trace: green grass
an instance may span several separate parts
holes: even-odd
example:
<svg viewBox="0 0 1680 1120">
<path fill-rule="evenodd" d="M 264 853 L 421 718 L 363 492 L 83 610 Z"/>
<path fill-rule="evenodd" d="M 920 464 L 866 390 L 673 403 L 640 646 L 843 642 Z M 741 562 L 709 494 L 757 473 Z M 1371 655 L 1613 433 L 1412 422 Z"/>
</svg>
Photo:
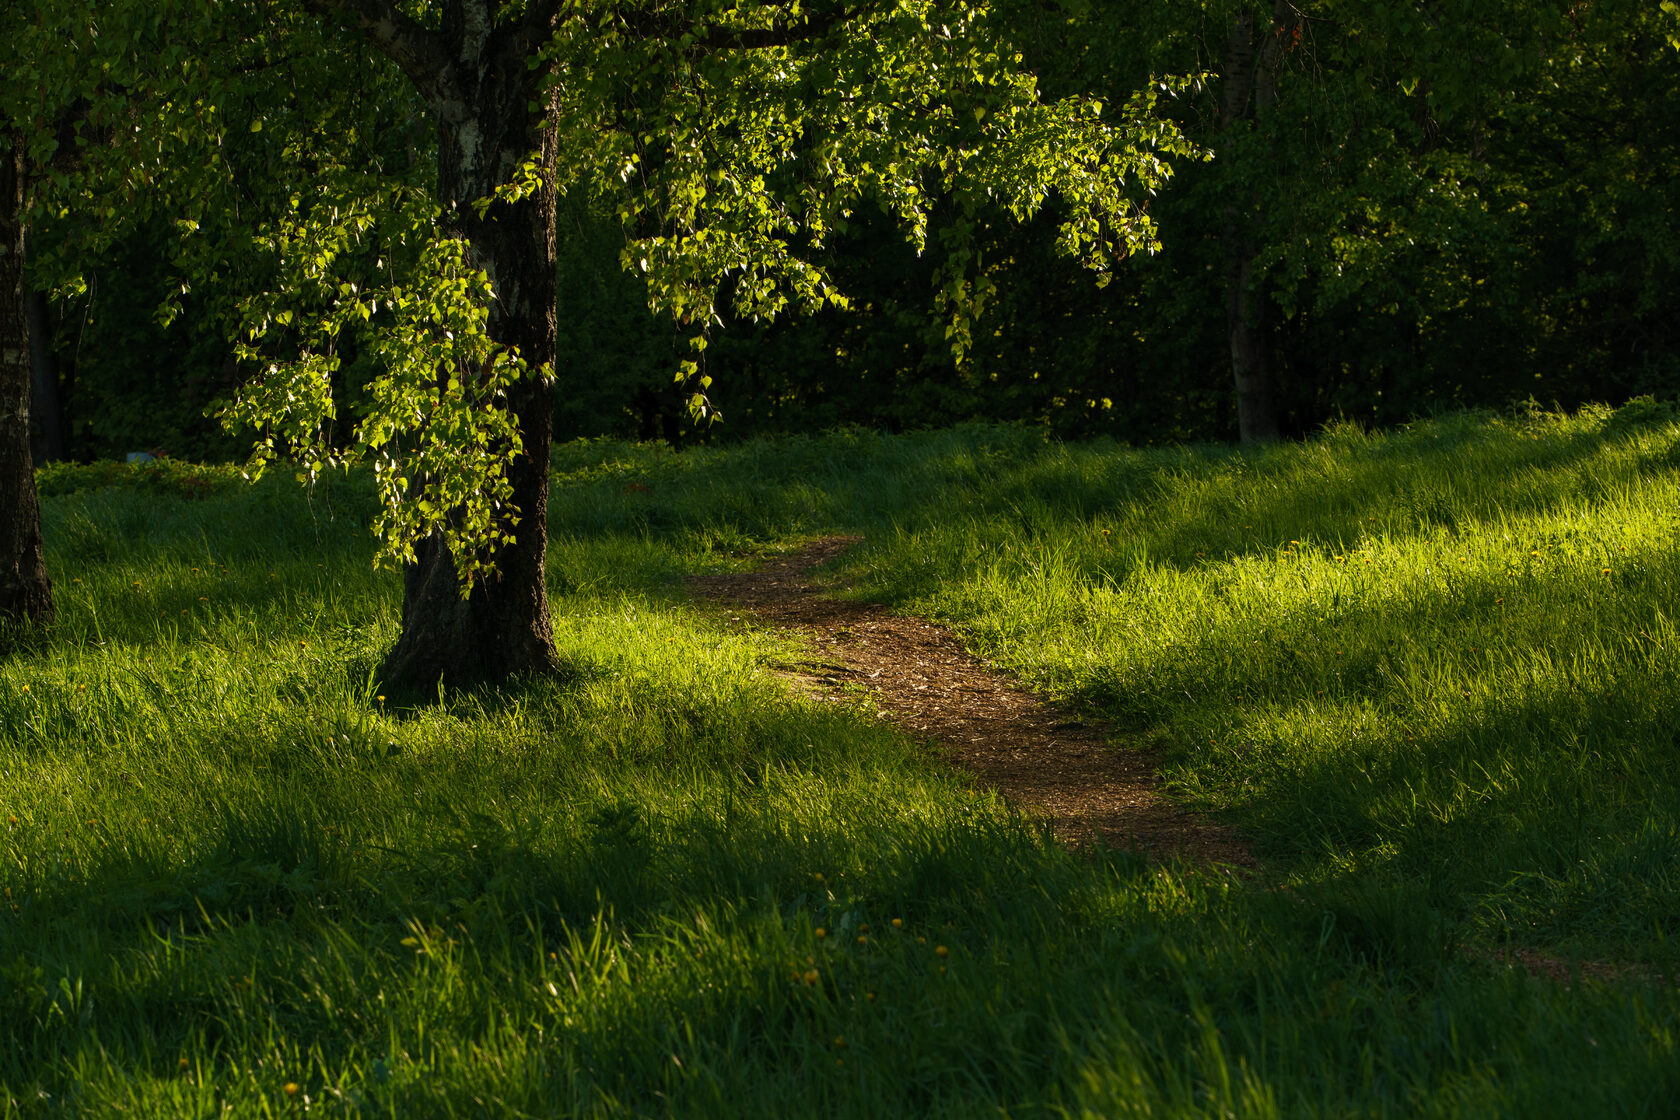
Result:
<svg viewBox="0 0 1680 1120">
<path fill-rule="evenodd" d="M 557 450 L 550 579 L 564 676 L 395 710 L 369 682 L 394 628 L 396 577 L 371 570 L 367 490 L 237 486 L 219 470 L 59 468 L 42 483 L 61 623 L 0 662 L 0 1114 L 388 1115 L 1667 1116 L 1680 1096 L 1680 1007 L 1673 944 L 1680 927 L 1680 678 L 1675 653 L 1680 426 L 1660 407 L 1572 417 L 1448 418 L 1382 437 L 1347 429 L 1265 452 L 1047 444 L 1028 429 L 973 428 L 898 438 L 850 433 L 687 452 L 589 442 Z M 767 672 L 793 641 L 687 602 L 679 580 L 834 530 L 868 538 L 840 567 L 865 595 L 943 618 L 1000 665 L 1164 748 L 1175 792 L 1243 828 L 1265 863 L 1251 880 L 1112 854 L 1080 859 L 868 713 L 800 699 Z M 1621 966 L 1622 980 L 1539 981 L 1500 963 L 1511 949 Z"/>
</svg>

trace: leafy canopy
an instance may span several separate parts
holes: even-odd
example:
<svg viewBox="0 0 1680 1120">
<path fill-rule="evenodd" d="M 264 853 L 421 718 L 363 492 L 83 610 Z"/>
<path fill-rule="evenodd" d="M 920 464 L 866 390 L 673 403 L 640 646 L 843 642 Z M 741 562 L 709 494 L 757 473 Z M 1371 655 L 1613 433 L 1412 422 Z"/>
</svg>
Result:
<svg viewBox="0 0 1680 1120">
<path fill-rule="evenodd" d="M 986 0 L 872 0 L 816 4 L 797 0 L 558 0 L 550 29 L 529 51 L 531 105 L 558 139 L 557 188 L 607 201 L 628 231 L 621 264 L 646 277 L 652 306 L 687 327 L 697 354 L 675 373 L 693 379 L 695 408 L 706 410 L 703 348 L 726 311 L 750 321 L 847 302 L 820 261 L 827 245 L 865 205 L 881 207 L 921 251 L 935 207 L 951 213 L 939 295 L 959 357 L 988 291 L 972 278 L 971 220 L 984 207 L 1026 220 L 1059 195 L 1059 247 L 1104 278 L 1120 258 L 1157 248 L 1147 202 L 1172 176 L 1171 158 L 1204 155 L 1156 110 L 1188 80 L 1153 80 L 1119 105 L 1081 96 L 1044 100 L 1000 13 Z M 520 378 L 553 378 L 563 393 L 567 374 L 552 354 L 521 354 L 491 336 L 494 289 L 455 215 L 407 171 L 332 145 L 298 114 L 316 99 L 329 116 L 369 82 L 389 92 L 395 70 L 361 55 L 355 33 L 307 17 L 328 4 L 182 2 L 108 6 L 171 45 L 167 54 L 127 54 L 123 92 L 160 141 L 125 153 L 86 204 L 113 211 L 112 182 L 176 207 L 184 237 L 212 217 L 245 233 L 192 259 L 182 283 L 212 277 L 240 245 L 262 262 L 248 269 L 255 290 L 238 305 L 238 354 L 255 373 L 223 413 L 229 429 L 256 433 L 251 474 L 278 458 L 294 458 L 308 476 L 371 459 L 381 482 L 383 561 L 410 561 L 421 538 L 441 532 L 467 585 L 488 572 L 523 512 L 513 508 L 506 466 L 524 452 L 506 400 Z M 262 204 L 237 220 L 238 202 L 199 181 L 226 162 L 193 160 L 229 139 L 226 122 L 248 107 L 241 142 L 264 131 L 271 111 L 284 124 Z M 546 170 L 534 154 L 475 208 L 481 217 L 542 189 Z M 284 68 L 234 57 L 255 42 L 263 54 L 311 58 L 310 101 L 286 86 Z M 374 356 L 372 379 L 351 409 L 342 383 L 345 351 Z M 105 48 L 85 4 L 59 3 L 82 17 L 84 74 Z M 416 3 L 389 10 L 448 34 L 443 4 Z M 527 18 L 540 4 L 479 4 L 505 24 Z M 375 0 L 355 0 L 358 13 L 381 8 Z"/>
</svg>

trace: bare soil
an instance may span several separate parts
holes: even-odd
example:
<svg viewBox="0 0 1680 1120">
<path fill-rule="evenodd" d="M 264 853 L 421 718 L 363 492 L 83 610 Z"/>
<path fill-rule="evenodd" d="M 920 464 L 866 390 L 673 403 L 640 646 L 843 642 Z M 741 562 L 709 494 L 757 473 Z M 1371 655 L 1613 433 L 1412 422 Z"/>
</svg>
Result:
<svg viewBox="0 0 1680 1120">
<path fill-rule="evenodd" d="M 1234 831 L 1169 801 L 1158 791 L 1157 755 L 1147 744 L 1126 738 L 1104 724 L 1059 709 L 965 651 L 949 631 L 923 619 L 890 614 L 881 606 L 829 597 L 809 572 L 856 543 L 856 538 L 830 536 L 789 555 L 773 558 L 751 572 L 691 577 L 689 586 L 700 597 L 756 617 L 761 622 L 807 633 L 819 655 L 785 673 L 814 696 L 842 703 L 865 688 L 877 709 L 935 748 L 943 757 L 1026 810 L 1047 816 L 1059 840 L 1079 848 L 1099 839 L 1106 845 L 1159 857 L 1175 856 L 1206 864 L 1253 869 L 1255 861 Z"/>
</svg>

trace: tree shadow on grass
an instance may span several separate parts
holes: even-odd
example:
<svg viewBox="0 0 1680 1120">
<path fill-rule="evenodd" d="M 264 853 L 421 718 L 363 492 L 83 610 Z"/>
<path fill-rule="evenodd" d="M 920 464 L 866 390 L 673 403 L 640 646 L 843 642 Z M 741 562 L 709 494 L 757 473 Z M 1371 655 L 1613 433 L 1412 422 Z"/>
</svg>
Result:
<svg viewBox="0 0 1680 1120">
<path fill-rule="evenodd" d="M 1422 884 L 1469 936 L 1525 945 L 1571 945 L 1600 954 L 1643 959 L 1680 935 L 1680 812 L 1680 743 L 1672 727 L 1680 701 L 1670 632 L 1653 619 L 1582 601 L 1579 618 L 1557 613 L 1570 596 L 1547 582 L 1583 578 L 1570 574 L 1524 577 L 1516 589 L 1504 575 L 1459 580 L 1451 591 L 1364 602 L 1344 599 L 1333 618 L 1224 617 L 1199 640 L 1090 676 L 1077 688 L 1074 700 L 1120 723 L 1166 736 L 1177 787 L 1221 802 L 1262 849 L 1315 877 L 1348 861 L 1368 872 Z M 1657 588 L 1680 586 L 1680 554 L 1670 551 L 1626 558 L 1625 603 L 1650 603 Z M 1619 588 L 1608 578 L 1595 592 L 1614 599 Z"/>
<path fill-rule="evenodd" d="M 1412 913 L 1418 891 L 1323 899 L 1188 876 L 1132 860 L 1078 862 L 1025 822 L 989 811 L 895 812 L 882 792 L 860 791 L 846 818 L 787 815 L 784 789 L 760 807 L 745 790 L 676 810 L 631 796 L 606 796 L 561 818 L 534 811 L 443 815 L 380 849 L 328 832 L 320 808 L 281 801 L 227 811 L 202 857 L 170 874 L 227 884 L 219 901 L 200 888 L 189 913 L 132 897 L 94 923 L 70 913 L 5 927 L 4 1081 L 96 1109 L 123 1092 L 180 1078 L 179 1057 L 236 1108 L 290 1081 L 370 1107 L 435 1111 L 448 1102 L 535 1113 L 683 1111 L 965 1114 L 996 1107 L 1032 1114 L 1105 1098 L 1111 1077 L 1177 1110 L 1249 1080 L 1284 1101 L 1312 1092 L 1331 1110 L 1431 1112 L 1436 1095 L 1475 1081 L 1488 1092 L 1531 1100 L 1557 1060 L 1621 1108 L 1677 1087 L 1671 1057 L 1649 1025 L 1674 1009 L 1663 994 L 1540 987 L 1435 948 L 1435 928 Z M 1369 1081 L 1373 1053 L 1385 1080 Z"/>
<path fill-rule="evenodd" d="M 1653 1112 L 1679 1092 L 1672 1042 L 1673 991 L 1534 984 L 1453 951 L 1472 916 L 1493 905 L 1598 915 L 1633 883 L 1646 893 L 1612 916 L 1625 924 L 1672 898 L 1673 823 L 1654 810 L 1640 823 L 1629 812 L 1669 787 L 1618 788 L 1617 773 L 1652 767 L 1652 706 L 1672 699 L 1580 680 L 1530 692 L 1404 748 L 1396 735 L 1366 749 L 1285 758 L 1268 774 L 1251 754 L 1257 794 L 1243 810 L 1278 837 L 1293 829 L 1364 863 L 1322 871 L 1293 894 L 1120 861 L 1080 863 L 995 807 L 916 792 L 926 773 L 794 708 L 754 722 L 699 703 L 696 718 L 637 717 L 597 743 L 562 737 L 569 709 L 559 702 L 518 742 L 462 725 L 428 753 L 367 754 L 340 733 L 273 743 L 186 842 L 80 847 L 80 862 L 40 862 L 13 912 L 0 915 L 0 1070 L 9 1093 L 40 1089 L 92 1112 L 180 1078 L 179 1057 L 200 1059 L 222 1102 L 254 1107 L 288 1080 L 356 1107 L 523 1112 L 810 1111 L 965 1115 L 988 1109 L 1116 1112 L 1125 1101 L 1160 1100 L 1162 1112 L 1236 1108 L 1242 1091 L 1306 1112 L 1554 1111 L 1585 1102 L 1584 1115 Z M 1309 707 L 1319 689 L 1350 703 L 1382 689 L 1400 664 L 1373 647 L 1338 675 L 1324 650 L 1301 645 L 1287 677 L 1242 654 L 1262 635 L 1236 626 L 1151 672 L 1201 683 L 1198 703 L 1238 726 L 1249 694 Z M 1431 604 L 1373 604 L 1343 624 L 1423 633 L 1450 611 L 1495 594 L 1485 582 Z M 1547 732 L 1631 725 L 1626 757 L 1582 741 L 1555 767 L 1533 752 Z M 901 481 L 888 507 L 935 519 L 939 494 Z M 945 469 L 951 478 L 998 478 L 997 469 L 956 446 Z M 807 492 L 761 515 L 764 534 L 798 522 Z M 488 723 L 553 694 L 534 686 L 485 709 Z M 1184 714 L 1160 692 L 1138 714 L 1160 724 Z M 1107 681 L 1084 698 L 1113 706 L 1127 682 Z"/>
<path fill-rule="evenodd" d="M 1576 593 L 1547 587 L 1560 576 L 1531 566 L 1519 571 L 1454 575 L 1436 587 L 1373 588 L 1340 597 L 1311 620 L 1272 613 L 1222 619 L 1192 643 L 1072 682 L 1074 698 L 1128 728 L 1214 735 L 1231 756 L 1216 764 L 1181 753 L 1179 777 L 1231 804 L 1245 825 L 1293 860 L 1393 847 L 1409 875 L 1442 861 L 1455 867 L 1453 912 L 1462 917 L 1507 904 L 1506 881 L 1553 877 L 1524 846 L 1573 850 L 1582 829 L 1606 837 L 1591 859 L 1603 869 L 1620 866 L 1616 837 L 1648 834 L 1637 820 L 1650 790 L 1547 755 L 1566 741 L 1587 755 L 1624 752 L 1614 763 L 1677 793 L 1662 773 L 1664 715 L 1652 689 L 1680 704 L 1656 672 L 1625 686 L 1594 678 L 1613 668 L 1591 664 L 1617 642 L 1618 616 L 1570 619 L 1549 612 Z M 903 604 L 968 576 L 975 559 L 946 526 L 1006 522 L 1010 541 L 1054 553 L 1081 526 L 1104 520 L 1127 526 L 1131 551 L 1090 572 L 1092 580 L 1123 578 L 1128 562 L 1198 570 L 1209 556 L 1271 554 L 1280 538 L 1344 545 L 1372 536 L 1393 545 L 1508 519 L 1536 517 L 1616 496 L 1677 465 L 1673 426 L 1587 420 L 1491 423 L 1482 417 L 1452 417 L 1376 438 L 1346 429 L 1308 444 L 1250 454 L 1215 448 L 1141 452 L 1101 447 L 1045 448 L 1004 429 L 970 429 L 921 437 L 920 457 L 900 463 L 897 442 L 863 440 L 838 471 L 809 444 L 797 469 L 731 459 L 727 452 L 690 461 L 676 481 L 651 473 L 621 504 L 630 517 L 660 512 L 659 532 L 698 528 L 721 517 L 714 495 L 744 466 L 752 484 L 731 509 L 764 538 L 815 520 L 897 532 L 858 550 L 850 569 L 866 573 L 872 596 Z M 1517 695 L 1479 697 L 1462 728 L 1439 727 L 1438 662 L 1473 683 L 1476 648 L 1534 642 L 1562 684 L 1512 682 Z M 1542 934 L 1648 944 L 1656 926 L 1634 934 L 1640 918 L 1674 907 L 1670 889 L 1630 871 L 1621 903 L 1607 886 L 1575 926 L 1556 924 Z M 1673 553 L 1617 557 L 1615 573 L 1577 596 L 1582 602 L 1647 601 L 1680 581 Z M 1278 726 L 1363 714 L 1363 739 L 1292 752 L 1290 744 L 1239 740 L 1262 706 L 1282 711 Z M 1474 839 L 1464 832 L 1489 788 L 1493 804 Z M 828 496 L 801 507 L 812 485 Z M 1520 846 L 1505 842 L 1510 829 L 1530 838 Z M 1436 816 L 1458 822 L 1458 831 L 1438 828 Z M 1627 686 L 1648 694 L 1629 703 Z"/>
</svg>

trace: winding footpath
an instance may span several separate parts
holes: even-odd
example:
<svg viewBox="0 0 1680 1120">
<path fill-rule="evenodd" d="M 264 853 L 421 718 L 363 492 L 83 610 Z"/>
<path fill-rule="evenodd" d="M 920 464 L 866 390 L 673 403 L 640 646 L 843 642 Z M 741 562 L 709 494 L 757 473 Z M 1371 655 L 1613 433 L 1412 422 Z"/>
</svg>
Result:
<svg viewBox="0 0 1680 1120">
<path fill-rule="evenodd" d="M 1235 832 L 1169 801 L 1159 793 L 1154 753 L 1143 745 L 1123 743 L 1110 728 L 1055 708 L 964 650 L 950 632 L 923 619 L 890 614 L 878 605 L 829 598 L 807 573 L 856 544 L 856 538 L 832 537 L 818 540 L 798 552 L 768 560 L 752 572 L 690 577 L 690 587 L 699 597 L 751 615 L 762 623 L 801 631 L 810 637 L 820 656 L 785 674 L 813 695 L 843 703 L 848 685 L 866 687 L 878 709 L 935 748 L 941 756 L 1028 811 L 1044 814 L 1062 843 L 1081 848 L 1097 838 L 1111 847 L 1219 866 L 1253 869 L 1254 861 Z"/>
</svg>

